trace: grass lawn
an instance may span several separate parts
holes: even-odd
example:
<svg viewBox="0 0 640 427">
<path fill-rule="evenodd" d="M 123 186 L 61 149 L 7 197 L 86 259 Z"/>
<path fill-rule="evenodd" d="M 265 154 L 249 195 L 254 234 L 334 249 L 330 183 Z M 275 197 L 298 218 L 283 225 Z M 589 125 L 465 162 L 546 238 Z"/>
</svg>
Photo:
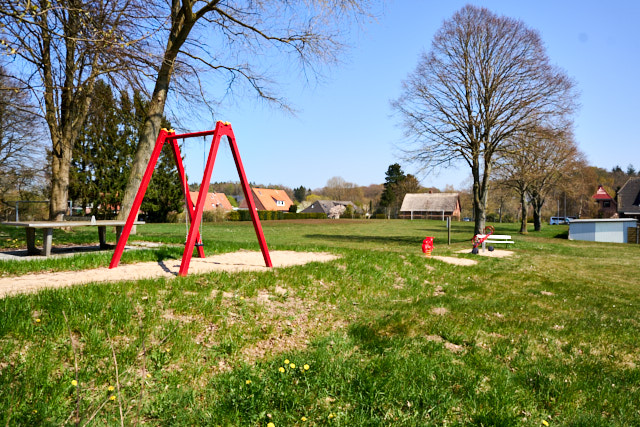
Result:
<svg viewBox="0 0 640 427">
<path fill-rule="evenodd" d="M 640 282 L 639 278 L 640 246 L 566 241 L 567 226 L 546 226 L 541 233 L 517 235 L 518 224 L 495 224 L 497 234 L 511 234 L 516 242 L 512 258 L 461 256 L 480 260 L 476 266 L 462 267 L 423 257 L 421 243 L 425 236 L 435 236 L 435 255 L 451 255 L 458 250 L 471 248 L 472 223 L 453 223 L 452 244 L 447 247 L 443 221 L 264 221 L 263 226 L 270 250 L 326 251 L 342 256 L 336 261 L 279 269 L 272 272 L 221 273 L 81 286 L 0 299 L 0 425 L 106 424 L 291 426 L 316 425 L 358 426 L 363 425 L 640 425 Z M 209 254 L 246 249 L 259 250 L 250 222 L 204 225 L 205 251 Z M 46 271 L 84 269 L 108 265 L 111 254 L 93 253 L 62 259 L 22 262 L 0 262 L 0 275 L 7 276 Z M 179 244 L 184 243 L 184 225 L 141 225 L 134 239 Z M 122 263 L 181 257 L 181 247 L 125 252 Z M 54 231 L 54 244 L 96 241 L 95 228 Z M 24 231 L 0 226 L 0 249 L 24 244 Z"/>
</svg>

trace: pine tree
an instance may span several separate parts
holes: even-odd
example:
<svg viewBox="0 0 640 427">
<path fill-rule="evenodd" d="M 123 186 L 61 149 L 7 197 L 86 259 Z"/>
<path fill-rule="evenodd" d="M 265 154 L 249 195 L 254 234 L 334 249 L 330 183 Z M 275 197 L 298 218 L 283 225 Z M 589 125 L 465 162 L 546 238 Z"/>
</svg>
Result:
<svg viewBox="0 0 640 427">
<path fill-rule="evenodd" d="M 148 102 L 140 92 L 135 92 L 132 99 L 126 91 L 121 92 L 118 100 L 114 97 L 111 87 L 103 82 L 98 82 L 93 103 L 82 134 L 74 148 L 69 193 L 74 205 L 83 207 L 92 206 L 91 214 L 100 219 L 114 218 L 121 204 L 135 150 L 146 112 Z M 160 157 L 141 209 L 147 213 L 147 219 L 151 221 L 165 221 L 167 213 L 173 210 L 181 212 L 183 208 L 183 197 L 179 178 L 170 149 L 167 145 Z M 163 117 L 163 126 L 169 128 L 171 124 Z"/>
<path fill-rule="evenodd" d="M 398 208 L 398 184 L 405 179 L 405 175 L 398 163 L 396 163 L 389 166 L 387 171 L 384 185 L 384 190 L 381 196 L 380 203 L 381 207 L 387 208 L 387 216 L 390 218 L 396 216 Z"/>
</svg>

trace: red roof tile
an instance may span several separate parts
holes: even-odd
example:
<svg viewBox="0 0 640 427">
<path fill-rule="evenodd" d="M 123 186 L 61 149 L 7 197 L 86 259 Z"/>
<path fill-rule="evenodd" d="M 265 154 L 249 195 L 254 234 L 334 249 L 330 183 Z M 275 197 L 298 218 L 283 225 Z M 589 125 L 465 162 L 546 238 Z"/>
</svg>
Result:
<svg viewBox="0 0 640 427">
<path fill-rule="evenodd" d="M 232 206 L 224 193 L 213 193 L 209 192 L 206 197 L 204 206 L 203 211 L 208 211 L 215 210 L 219 205 L 227 211 L 232 210 Z M 190 195 L 194 205 L 196 204 L 199 192 L 195 191 L 190 191 Z"/>
<path fill-rule="evenodd" d="M 294 204 L 284 190 L 260 188 L 252 188 L 257 210 L 282 211 L 288 211 L 290 206 Z M 242 208 L 247 208 L 246 200 L 243 200 L 239 207 Z"/>
<path fill-rule="evenodd" d="M 597 192 L 592 197 L 593 199 L 598 200 L 613 200 L 613 199 L 607 192 L 603 187 L 601 184 L 598 188 Z"/>
</svg>

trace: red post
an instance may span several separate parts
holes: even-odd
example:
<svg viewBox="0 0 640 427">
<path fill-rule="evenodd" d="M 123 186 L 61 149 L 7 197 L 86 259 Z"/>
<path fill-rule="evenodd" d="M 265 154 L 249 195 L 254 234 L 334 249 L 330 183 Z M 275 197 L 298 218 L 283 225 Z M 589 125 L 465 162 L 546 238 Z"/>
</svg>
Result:
<svg viewBox="0 0 640 427">
<path fill-rule="evenodd" d="M 229 125 L 227 136 L 230 144 L 234 159 L 240 178 L 247 205 L 250 212 L 255 231 L 258 239 L 265 263 L 266 267 L 272 267 L 272 263 L 270 257 L 267 245 L 256 209 L 252 191 L 247 180 L 242 162 L 240 157 L 239 152 L 231 126 Z"/>
<path fill-rule="evenodd" d="M 134 200 L 132 207 L 113 254 L 109 269 L 114 268 L 118 266 L 120 260 L 125 246 L 136 218 L 149 183 L 166 139 L 168 133 L 166 129 L 162 129 L 159 134 L 156 143 L 139 188 Z"/>
<path fill-rule="evenodd" d="M 182 188 L 184 194 L 187 212 L 184 214 L 188 215 L 191 222 L 193 225 L 194 213 L 194 206 L 190 194 L 187 180 L 177 139 L 173 138 L 167 138 L 170 142 L 173 150 L 174 158 L 181 180 Z M 202 240 L 198 229 L 196 239 L 199 245 L 197 246 L 199 258 L 204 258 L 205 254 L 202 245 Z"/>
<path fill-rule="evenodd" d="M 215 129 L 210 150 L 198 196 L 193 217 L 184 251 L 179 272 L 180 276 L 186 276 L 187 274 L 196 238 L 196 231 L 202 217 L 204 205 L 210 182 L 212 172 L 220 142 L 221 134 L 219 131 L 222 122 L 218 122 Z"/>
</svg>

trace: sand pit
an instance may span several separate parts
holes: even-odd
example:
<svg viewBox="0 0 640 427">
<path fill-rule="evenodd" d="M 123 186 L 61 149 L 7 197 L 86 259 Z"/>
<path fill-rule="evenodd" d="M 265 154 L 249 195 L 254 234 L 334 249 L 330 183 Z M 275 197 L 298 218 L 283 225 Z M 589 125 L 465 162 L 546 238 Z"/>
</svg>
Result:
<svg viewBox="0 0 640 427">
<path fill-rule="evenodd" d="M 8 295 L 22 293 L 31 293 L 43 288 L 56 288 L 95 282 L 112 282 L 162 277 L 176 277 L 178 273 L 181 259 L 158 262 L 150 262 L 122 265 L 114 269 L 102 268 L 88 270 L 30 274 L 14 277 L 0 278 L 0 298 Z M 237 251 L 239 252 L 221 254 L 203 258 L 193 258 L 190 263 L 189 274 L 196 274 L 217 271 L 231 272 L 248 271 L 269 271 L 270 269 L 266 267 L 261 253 L 256 251 Z M 271 251 L 270 255 L 274 268 L 306 264 L 310 262 L 327 262 L 340 257 L 327 253 L 284 251 Z"/>
<path fill-rule="evenodd" d="M 479 252 L 477 255 L 481 256 L 490 257 L 502 258 L 512 256 L 514 252 L 513 251 L 498 249 L 494 249 L 494 251 L 485 250 L 484 252 L 481 248 L 479 248 Z M 469 253 L 472 251 L 464 249 L 466 250 L 457 251 L 456 253 Z"/>
</svg>

